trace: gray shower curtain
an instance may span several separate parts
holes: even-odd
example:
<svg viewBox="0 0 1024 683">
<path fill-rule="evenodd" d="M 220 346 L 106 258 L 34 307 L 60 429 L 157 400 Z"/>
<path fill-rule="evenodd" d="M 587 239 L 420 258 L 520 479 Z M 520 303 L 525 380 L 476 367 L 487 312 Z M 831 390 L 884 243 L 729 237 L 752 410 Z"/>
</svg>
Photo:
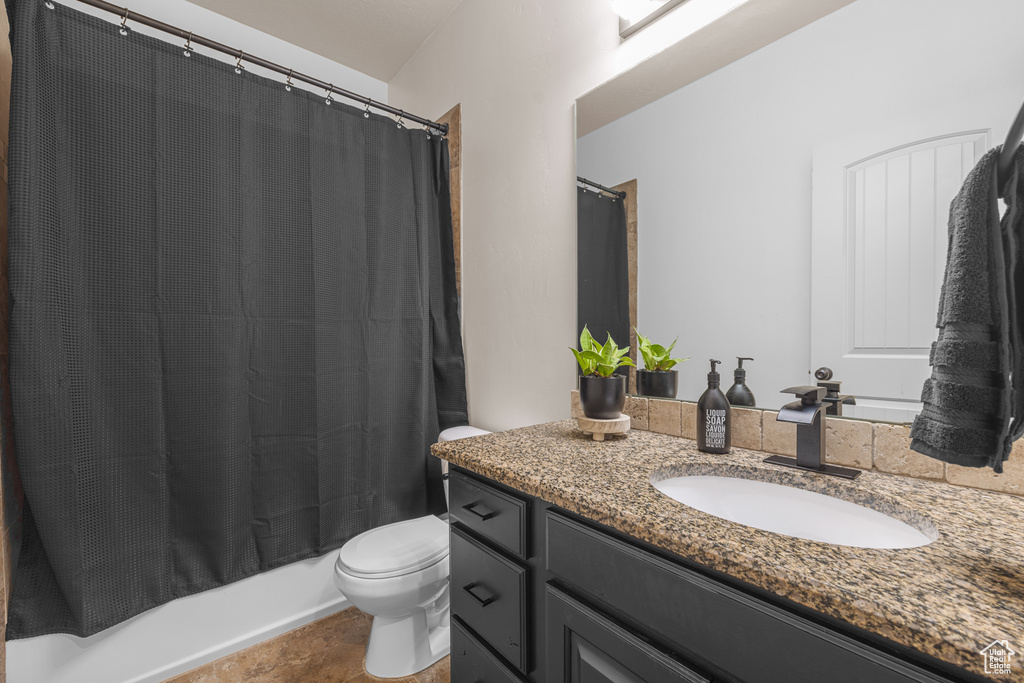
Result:
<svg viewBox="0 0 1024 683">
<path fill-rule="evenodd" d="M 24 534 L 10 602 L 8 639 L 58 632 L 87 636 L 164 602 L 329 551 L 368 528 L 444 509 L 438 462 L 427 451 L 441 428 L 466 423 L 466 397 L 454 275 L 446 142 L 419 129 L 398 128 L 393 120 L 257 76 L 193 51 L 131 32 L 121 36 L 118 25 L 42 0 L 7 0 L 14 59 L 10 146 L 11 377 L 18 466 L 25 490 Z"/>
<path fill-rule="evenodd" d="M 604 344 L 609 333 L 619 347 L 628 347 L 630 342 L 627 222 L 624 201 L 577 186 L 577 339 L 585 325 L 599 343 Z M 617 370 L 619 374 L 628 374 L 628 367 Z"/>
</svg>

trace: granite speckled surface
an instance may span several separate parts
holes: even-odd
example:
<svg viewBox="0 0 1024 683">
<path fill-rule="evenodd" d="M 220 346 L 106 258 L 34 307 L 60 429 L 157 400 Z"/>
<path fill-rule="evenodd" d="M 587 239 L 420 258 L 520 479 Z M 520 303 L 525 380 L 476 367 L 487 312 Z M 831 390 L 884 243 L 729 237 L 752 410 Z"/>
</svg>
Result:
<svg viewBox="0 0 1024 683">
<path fill-rule="evenodd" d="M 756 586 L 986 677 L 981 650 L 994 640 L 1006 640 L 1020 653 L 1024 648 L 1024 500 L 1014 496 L 865 471 L 853 482 L 762 463 L 766 454 L 735 448 L 725 457 L 698 452 L 694 441 L 636 430 L 620 441 L 594 442 L 577 430 L 573 419 L 434 445 L 432 452 L 440 458 Z M 920 548 L 885 550 L 836 546 L 766 532 L 703 513 L 666 497 L 650 485 L 651 479 L 687 473 L 728 475 L 767 480 L 829 494 L 885 512 L 913 525 L 937 540 Z M 1013 661 L 1012 675 L 994 680 L 1024 680 L 1024 663 Z"/>
</svg>

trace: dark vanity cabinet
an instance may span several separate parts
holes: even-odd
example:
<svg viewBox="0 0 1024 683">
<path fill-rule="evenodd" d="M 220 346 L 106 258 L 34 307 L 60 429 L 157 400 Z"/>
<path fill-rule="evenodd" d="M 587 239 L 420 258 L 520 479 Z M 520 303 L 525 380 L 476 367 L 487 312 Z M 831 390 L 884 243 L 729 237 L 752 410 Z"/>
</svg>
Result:
<svg viewBox="0 0 1024 683">
<path fill-rule="evenodd" d="M 525 681 L 533 666 L 532 638 L 535 630 L 533 619 L 537 609 L 530 603 L 535 591 L 530 584 L 538 570 L 535 554 L 531 550 L 530 520 L 535 503 L 519 493 L 453 469 L 449 479 L 450 544 L 452 627 L 452 681 L 483 682 Z"/>
<path fill-rule="evenodd" d="M 834 623 L 736 582 L 717 576 L 679 558 L 539 500 L 454 467 L 450 484 L 452 627 L 451 671 L 453 683 L 497 683 L 530 681 L 534 683 L 708 683 L 712 681 L 755 683 L 931 683 L 984 680 L 894 645 L 849 626 Z"/>
</svg>

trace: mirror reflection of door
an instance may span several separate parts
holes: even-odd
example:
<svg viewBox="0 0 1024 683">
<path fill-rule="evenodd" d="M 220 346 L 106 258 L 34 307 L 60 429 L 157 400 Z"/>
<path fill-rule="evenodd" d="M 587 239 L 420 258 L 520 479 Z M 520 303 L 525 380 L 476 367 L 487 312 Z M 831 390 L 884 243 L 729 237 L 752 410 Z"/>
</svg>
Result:
<svg viewBox="0 0 1024 683">
<path fill-rule="evenodd" d="M 599 343 L 604 344 L 609 335 L 620 348 L 630 346 L 630 316 L 627 225 L 625 204 L 622 197 L 588 187 L 578 186 L 577 194 L 577 339 L 585 326 Z M 620 368 L 619 374 L 628 375 L 627 368 Z"/>
<path fill-rule="evenodd" d="M 949 206 L 966 176 L 998 135 L 1003 136 L 1008 105 L 997 96 L 984 101 L 961 102 L 894 120 L 888 124 L 815 147 L 813 161 L 812 268 L 811 367 L 830 366 L 844 393 L 857 395 L 857 405 L 844 409 L 844 415 L 903 422 L 920 411 L 921 386 L 929 375 L 928 355 L 936 334 L 935 319 L 945 268 Z"/>
</svg>

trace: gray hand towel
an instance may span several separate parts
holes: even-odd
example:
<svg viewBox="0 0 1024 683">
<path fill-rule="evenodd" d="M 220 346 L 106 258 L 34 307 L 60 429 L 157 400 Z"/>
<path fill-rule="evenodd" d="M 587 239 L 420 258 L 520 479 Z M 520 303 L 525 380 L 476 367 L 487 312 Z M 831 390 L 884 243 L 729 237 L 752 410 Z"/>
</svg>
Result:
<svg viewBox="0 0 1024 683">
<path fill-rule="evenodd" d="M 1024 433 L 1024 330 L 1024 276 L 1018 236 L 1024 224 L 1024 147 L 1017 150 L 1012 173 L 1003 188 L 997 188 L 996 165 L 1000 148 L 988 151 L 969 174 L 950 208 L 947 261 L 938 314 L 938 339 L 932 346 L 930 361 L 933 376 L 925 382 L 922 394 L 924 409 L 911 426 L 912 449 L 942 461 L 969 467 L 990 467 L 1002 473 L 1002 464 L 1009 456 L 1013 441 Z M 998 218 L 998 190 L 1008 206 L 1002 219 Z"/>
</svg>

